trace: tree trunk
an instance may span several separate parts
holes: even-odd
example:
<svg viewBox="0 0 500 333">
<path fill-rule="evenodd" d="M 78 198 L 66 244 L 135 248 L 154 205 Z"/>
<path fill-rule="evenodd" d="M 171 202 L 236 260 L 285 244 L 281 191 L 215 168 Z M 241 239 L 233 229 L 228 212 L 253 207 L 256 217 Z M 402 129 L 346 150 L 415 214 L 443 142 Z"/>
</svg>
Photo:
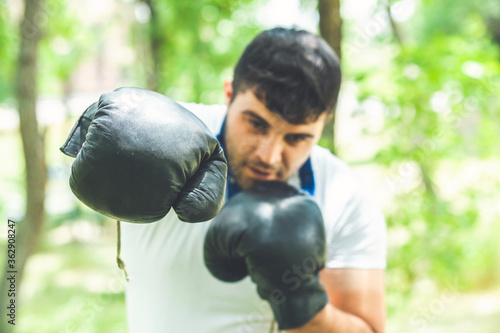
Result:
<svg viewBox="0 0 500 333">
<path fill-rule="evenodd" d="M 393 33 L 393 35 L 398 45 L 402 48 L 403 46 L 403 38 L 398 25 L 394 19 L 391 13 L 391 7 L 388 5 L 386 8 L 387 15 L 389 19 L 391 28 Z"/>
<path fill-rule="evenodd" d="M 335 51 L 337 55 L 341 58 L 341 41 L 342 33 L 341 29 L 342 25 L 342 21 L 340 15 L 340 4 L 339 0 L 318 0 L 318 10 L 320 19 L 319 22 L 319 26 L 321 35 Z"/>
<path fill-rule="evenodd" d="M 162 75 L 163 71 L 162 64 L 163 58 L 162 51 L 162 47 L 165 43 L 164 32 L 160 29 L 159 15 L 154 0 L 143 0 L 148 6 L 150 10 L 149 35 L 149 44 L 151 56 L 151 66 L 146 65 L 146 82 L 147 88 L 154 91 L 158 91 L 161 85 Z"/>
<path fill-rule="evenodd" d="M 321 35 L 328 43 L 338 55 L 339 59 L 341 58 L 341 53 L 342 21 L 340 15 L 340 4 L 339 0 L 318 0 L 318 10 L 320 19 L 319 22 L 319 26 Z M 326 124 L 322 134 L 322 137 L 329 150 L 335 153 L 335 142 L 334 138 L 335 132 L 335 112 L 334 115 Z"/>
<path fill-rule="evenodd" d="M 492 17 L 485 17 L 484 19 L 491 35 L 493 41 L 500 46 L 500 18 Z"/>
<path fill-rule="evenodd" d="M 40 36 L 40 24 L 47 20 L 42 16 L 47 15 L 42 8 L 43 0 L 25 0 L 25 9 L 20 31 L 21 35 L 18 61 L 16 91 L 20 121 L 20 129 L 23 145 L 26 168 L 26 207 L 24 219 L 16 222 L 15 227 L 15 264 L 3 270 L 3 275 L 0 294 L 2 313 L 0 327 L 1 332 L 10 332 L 15 327 L 7 323 L 8 317 L 4 312 L 13 297 L 8 297 L 8 290 L 12 287 L 7 278 L 11 274 L 6 271 L 15 271 L 15 289 L 16 325 L 18 319 L 20 283 L 22 279 L 27 258 L 35 249 L 41 232 L 44 219 L 44 206 L 46 175 L 46 168 L 43 136 L 39 131 L 36 116 L 36 83 L 37 61 L 37 49 Z"/>
</svg>

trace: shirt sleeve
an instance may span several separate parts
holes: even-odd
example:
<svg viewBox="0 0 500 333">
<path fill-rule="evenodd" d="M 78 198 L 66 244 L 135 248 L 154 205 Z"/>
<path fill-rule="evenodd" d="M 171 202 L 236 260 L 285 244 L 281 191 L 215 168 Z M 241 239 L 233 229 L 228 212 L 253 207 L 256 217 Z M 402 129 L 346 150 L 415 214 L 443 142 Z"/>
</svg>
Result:
<svg viewBox="0 0 500 333">
<path fill-rule="evenodd" d="M 381 211 L 371 196 L 363 190 L 361 186 L 355 186 L 348 194 L 343 204 L 341 211 L 337 216 L 334 225 L 334 230 L 327 238 L 328 243 L 326 267 L 331 268 L 385 269 L 387 252 L 386 247 L 386 224 L 385 219 Z"/>
</svg>

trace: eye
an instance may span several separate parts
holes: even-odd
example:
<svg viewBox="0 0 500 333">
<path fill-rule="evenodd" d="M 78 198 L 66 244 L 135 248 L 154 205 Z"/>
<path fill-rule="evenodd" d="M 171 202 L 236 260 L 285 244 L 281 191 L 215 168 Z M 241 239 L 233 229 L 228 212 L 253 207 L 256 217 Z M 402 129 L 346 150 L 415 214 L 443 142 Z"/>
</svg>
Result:
<svg viewBox="0 0 500 333">
<path fill-rule="evenodd" d="M 263 132 L 267 131 L 267 127 L 266 124 L 260 121 L 252 119 L 248 119 L 249 123 L 251 124 L 253 128 L 261 132 Z"/>
</svg>

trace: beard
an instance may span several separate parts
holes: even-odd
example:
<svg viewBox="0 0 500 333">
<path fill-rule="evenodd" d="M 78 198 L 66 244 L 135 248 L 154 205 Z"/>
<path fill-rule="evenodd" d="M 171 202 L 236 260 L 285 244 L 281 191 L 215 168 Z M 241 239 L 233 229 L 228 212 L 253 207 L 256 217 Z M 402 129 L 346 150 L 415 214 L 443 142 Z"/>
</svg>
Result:
<svg viewBox="0 0 500 333">
<path fill-rule="evenodd" d="M 250 157 L 246 158 L 234 156 L 231 154 L 227 154 L 227 157 L 231 171 L 238 185 L 244 190 L 251 188 L 258 180 L 251 177 L 245 174 L 245 168 L 250 167 L 255 168 L 262 171 L 272 173 L 274 176 L 275 180 L 279 180 L 284 181 L 284 171 L 282 167 L 276 166 L 276 167 L 266 164 L 259 160 Z"/>
</svg>

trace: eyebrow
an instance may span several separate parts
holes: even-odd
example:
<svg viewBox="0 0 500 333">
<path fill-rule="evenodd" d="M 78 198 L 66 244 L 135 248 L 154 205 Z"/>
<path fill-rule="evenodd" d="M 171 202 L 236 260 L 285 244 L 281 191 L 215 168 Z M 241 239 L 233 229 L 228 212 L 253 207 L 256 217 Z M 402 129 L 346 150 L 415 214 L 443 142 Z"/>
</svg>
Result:
<svg viewBox="0 0 500 333">
<path fill-rule="evenodd" d="M 263 123 L 265 126 L 270 127 L 272 126 L 263 118 L 253 111 L 249 110 L 244 110 L 246 111 L 242 111 L 242 114 L 255 118 L 259 121 Z M 297 135 L 302 136 L 305 138 L 313 138 L 314 136 L 308 133 L 289 133 L 286 135 Z"/>
<path fill-rule="evenodd" d="M 248 116 L 250 116 L 257 119 L 258 120 L 262 122 L 266 125 L 270 127 L 270 124 L 263 118 L 257 114 L 253 111 L 249 110 L 246 110 L 242 112 L 242 113 Z"/>
</svg>

